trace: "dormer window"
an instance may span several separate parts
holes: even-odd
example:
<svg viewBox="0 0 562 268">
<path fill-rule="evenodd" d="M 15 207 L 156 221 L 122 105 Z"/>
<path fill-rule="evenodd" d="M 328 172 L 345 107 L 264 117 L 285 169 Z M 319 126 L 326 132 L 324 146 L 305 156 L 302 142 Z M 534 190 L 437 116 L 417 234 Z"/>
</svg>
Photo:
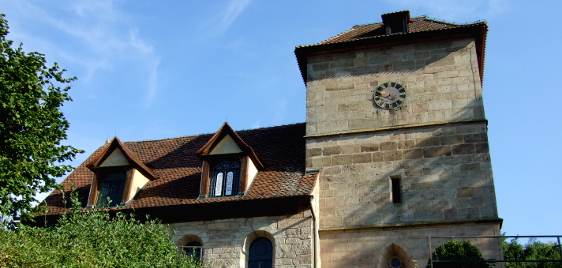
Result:
<svg viewBox="0 0 562 268">
<path fill-rule="evenodd" d="M 381 15 L 384 24 L 386 28 L 386 34 L 388 35 L 400 33 L 408 33 L 408 24 L 410 21 L 410 15 L 409 11 L 401 11 L 399 12 L 389 13 Z"/>
<path fill-rule="evenodd" d="M 90 194 L 88 200 L 88 207 L 111 207 L 124 205 L 131 201 L 139 190 L 151 180 L 156 178 L 155 174 L 138 159 L 115 137 L 112 142 L 108 145 L 98 158 L 94 159 L 87 167 L 94 173 L 90 189 Z"/>
<path fill-rule="evenodd" d="M 253 151 L 226 122 L 197 153 L 203 161 L 200 194 L 199 199 L 210 198 L 238 197 L 243 196 L 249 188 L 262 165 Z"/>
<path fill-rule="evenodd" d="M 214 197 L 225 196 L 230 196 L 237 195 L 239 186 L 240 174 L 240 163 L 233 161 L 223 161 L 215 165 L 211 170 L 210 196 Z"/>
</svg>

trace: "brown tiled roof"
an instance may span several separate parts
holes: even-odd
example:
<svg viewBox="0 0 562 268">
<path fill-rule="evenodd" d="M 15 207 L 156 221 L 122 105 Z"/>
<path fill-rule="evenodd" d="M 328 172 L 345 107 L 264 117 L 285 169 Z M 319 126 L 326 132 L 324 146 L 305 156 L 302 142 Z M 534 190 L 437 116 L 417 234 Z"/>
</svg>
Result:
<svg viewBox="0 0 562 268">
<path fill-rule="evenodd" d="M 228 202 L 246 200 L 256 200 L 304 196 L 309 196 L 315 186 L 317 175 L 304 175 L 305 167 L 305 123 L 241 131 L 236 132 L 245 143 L 252 148 L 261 161 L 264 167 L 258 173 L 246 194 L 242 197 L 228 198 L 215 198 L 198 200 L 201 178 L 202 160 L 196 155 L 196 151 L 206 144 L 213 135 L 209 134 L 182 137 L 169 139 L 121 143 L 124 147 L 153 172 L 157 175 L 156 179 L 149 181 L 145 187 L 137 193 L 132 202 L 117 209 L 144 208 L 192 204 Z M 63 181 L 65 196 L 69 196 L 71 187 L 76 189 L 82 202 L 82 206 L 86 205 L 93 173 L 87 167 L 105 152 L 108 144 L 99 148 L 83 163 Z M 64 206 L 61 191 L 56 190 L 46 198 L 49 214 L 58 214 L 68 211 Z"/>
<path fill-rule="evenodd" d="M 383 22 L 354 26 L 349 30 L 344 32 L 316 44 L 310 45 L 308 46 L 313 46 L 337 43 L 347 42 L 365 39 L 369 39 L 378 38 L 386 36 L 386 31 Z M 458 24 L 441 21 L 427 18 L 425 15 L 420 17 L 416 17 L 411 19 L 408 24 L 408 32 L 404 34 L 433 31 L 468 27 L 476 25 L 485 25 L 485 22 L 478 22 L 470 24 Z"/>
</svg>

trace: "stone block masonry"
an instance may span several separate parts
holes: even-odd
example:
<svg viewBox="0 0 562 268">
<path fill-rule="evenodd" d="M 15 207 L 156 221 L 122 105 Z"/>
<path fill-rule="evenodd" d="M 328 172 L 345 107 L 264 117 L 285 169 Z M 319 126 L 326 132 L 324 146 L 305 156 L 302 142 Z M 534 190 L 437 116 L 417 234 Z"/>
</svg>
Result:
<svg viewBox="0 0 562 268">
<path fill-rule="evenodd" d="M 212 267 L 231 268 L 246 267 L 249 245 L 256 237 L 266 237 L 271 241 L 274 249 L 274 267 L 295 268 L 309 268 L 314 267 L 314 224 L 311 210 L 306 210 L 294 215 L 248 218 L 242 218 L 171 224 L 170 228 L 173 233 L 173 241 L 178 241 L 185 237 L 197 237 L 202 241 L 205 263 L 211 263 Z"/>
<path fill-rule="evenodd" d="M 374 129 L 400 125 L 422 124 L 471 120 L 484 118 L 480 79 L 478 73 L 477 58 L 474 42 L 467 38 L 459 38 L 447 41 L 438 40 L 358 50 L 344 53 L 313 56 L 308 59 L 307 71 L 308 75 L 307 88 L 307 135 L 318 135 L 367 129 Z M 378 108 L 372 101 L 373 92 L 378 85 L 389 81 L 397 82 L 405 86 L 407 94 L 404 104 L 397 110 L 386 110 Z"/>
<path fill-rule="evenodd" d="M 399 129 L 311 138 L 307 139 L 307 168 L 320 169 L 320 229 L 343 228 L 366 226 L 382 226 L 394 224 L 409 224 L 491 219 L 498 218 L 486 132 L 486 122 L 473 122 Z M 400 178 L 401 203 L 392 202 L 391 178 Z"/>
<path fill-rule="evenodd" d="M 413 267 L 413 260 L 416 260 L 419 267 L 425 267 L 429 258 L 428 236 L 463 236 L 484 235 L 495 236 L 500 235 L 499 226 L 493 222 L 477 224 L 471 223 L 441 224 L 434 225 L 379 228 L 372 228 L 338 231 L 320 231 L 322 253 L 322 268 L 358 267 L 356 268 L 388 267 L 389 260 L 393 257 L 400 257 L 407 267 Z M 475 239 L 466 239 L 479 248 L 484 258 L 489 259 L 503 259 L 500 239 L 490 239 L 479 238 Z M 432 252 L 436 247 L 451 239 L 439 238 L 433 238 L 431 248 Z M 401 248 L 407 254 L 401 255 L 396 248 Z M 504 267 L 501 263 L 495 267 Z"/>
</svg>

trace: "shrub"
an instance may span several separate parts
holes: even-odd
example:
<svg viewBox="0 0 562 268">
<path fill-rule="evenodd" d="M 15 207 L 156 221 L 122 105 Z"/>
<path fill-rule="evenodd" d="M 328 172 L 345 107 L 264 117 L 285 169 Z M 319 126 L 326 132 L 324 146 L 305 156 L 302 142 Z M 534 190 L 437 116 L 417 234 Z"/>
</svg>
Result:
<svg viewBox="0 0 562 268">
<path fill-rule="evenodd" d="M 465 261 L 470 260 L 485 260 L 482 256 L 480 250 L 468 241 L 460 242 L 462 241 L 449 241 L 436 248 L 432 255 L 432 260 L 461 260 Z M 448 263 L 434 263 L 432 267 L 436 268 L 487 268 L 491 267 L 489 263 L 483 262 L 452 262 Z M 431 267 L 431 264 L 428 260 L 427 268 Z"/>
<path fill-rule="evenodd" d="M 541 260 L 545 261 L 550 260 L 556 261 L 560 260 L 560 249 L 557 243 L 551 241 L 547 242 L 542 242 L 535 239 L 532 239 L 524 245 L 520 244 L 517 239 L 512 239 L 509 243 L 505 238 L 502 242 L 504 258 L 506 260 L 524 260 L 530 261 L 537 260 Z M 562 267 L 562 263 L 554 262 L 506 262 L 505 266 L 508 268 L 514 267 L 519 268 L 558 268 Z"/>
<path fill-rule="evenodd" d="M 196 261 L 189 257 L 179 254 L 177 249 L 170 240 L 168 227 L 154 220 L 149 220 L 141 222 L 128 215 L 118 212 L 114 217 L 106 210 L 94 210 L 83 212 L 76 210 L 71 213 L 63 215 L 55 226 L 42 228 L 23 226 L 14 230 L 0 230 L 0 267 L 171 267 L 185 267 L 189 268 L 202 267 Z"/>
</svg>

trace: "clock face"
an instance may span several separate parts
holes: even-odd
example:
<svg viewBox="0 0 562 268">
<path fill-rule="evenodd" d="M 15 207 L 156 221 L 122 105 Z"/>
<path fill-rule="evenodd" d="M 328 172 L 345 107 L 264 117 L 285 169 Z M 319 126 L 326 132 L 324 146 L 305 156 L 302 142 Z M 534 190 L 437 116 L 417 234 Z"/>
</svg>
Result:
<svg viewBox="0 0 562 268">
<path fill-rule="evenodd" d="M 399 107 L 405 100 L 406 94 L 405 88 L 401 85 L 397 83 L 393 82 L 384 83 L 377 87 L 374 93 L 373 99 L 376 105 L 384 109 L 391 109 Z"/>
</svg>

